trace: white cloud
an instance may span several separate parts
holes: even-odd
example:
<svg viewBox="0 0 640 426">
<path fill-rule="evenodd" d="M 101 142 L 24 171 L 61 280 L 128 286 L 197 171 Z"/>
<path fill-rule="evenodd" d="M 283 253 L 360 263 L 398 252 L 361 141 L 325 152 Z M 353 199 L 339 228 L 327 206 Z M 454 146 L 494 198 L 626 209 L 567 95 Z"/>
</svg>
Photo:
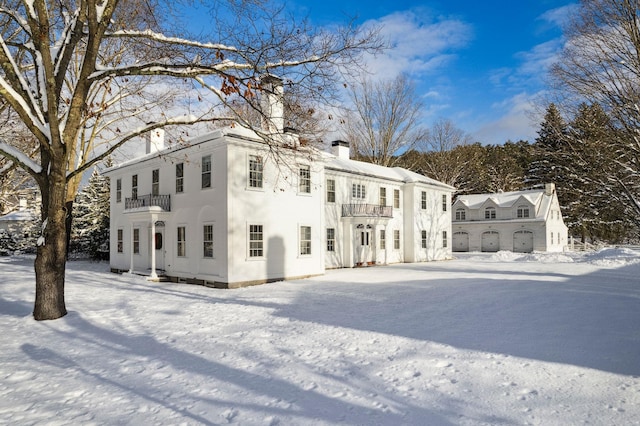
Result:
<svg viewBox="0 0 640 426">
<path fill-rule="evenodd" d="M 493 105 L 492 108 L 497 113 L 499 118 L 483 124 L 475 131 L 471 132 L 475 140 L 487 144 L 500 144 L 510 140 L 515 142 L 519 140 L 526 140 L 533 142 L 537 134 L 539 124 L 535 120 L 533 116 L 534 106 L 531 100 L 538 96 L 523 92 L 518 94 Z"/>
</svg>

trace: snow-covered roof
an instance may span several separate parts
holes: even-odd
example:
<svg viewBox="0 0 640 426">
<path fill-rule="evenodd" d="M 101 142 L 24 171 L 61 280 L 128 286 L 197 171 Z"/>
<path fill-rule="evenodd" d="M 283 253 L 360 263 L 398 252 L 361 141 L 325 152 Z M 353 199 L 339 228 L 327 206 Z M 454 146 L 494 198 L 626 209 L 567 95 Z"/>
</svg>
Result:
<svg viewBox="0 0 640 426">
<path fill-rule="evenodd" d="M 535 189 L 529 190 L 498 193 L 478 194 L 462 195 L 457 198 L 456 203 L 460 202 L 470 209 L 478 209 L 485 205 L 489 199 L 496 207 L 505 208 L 510 208 L 520 201 L 524 200 L 532 205 L 537 206 L 544 194 L 544 189 Z"/>
</svg>

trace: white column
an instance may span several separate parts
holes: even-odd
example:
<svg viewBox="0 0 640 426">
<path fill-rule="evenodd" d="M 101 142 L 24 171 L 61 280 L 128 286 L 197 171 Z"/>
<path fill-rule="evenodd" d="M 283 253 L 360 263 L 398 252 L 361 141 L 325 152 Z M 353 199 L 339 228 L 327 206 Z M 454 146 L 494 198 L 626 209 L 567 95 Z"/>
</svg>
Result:
<svg viewBox="0 0 640 426">
<path fill-rule="evenodd" d="M 150 279 L 157 279 L 158 277 L 156 271 L 156 256 L 155 233 L 155 226 L 156 218 L 152 214 L 151 227 L 151 272 Z"/>
<path fill-rule="evenodd" d="M 134 245 L 134 224 L 135 223 L 131 222 L 130 227 L 130 266 L 129 273 L 133 273 L 134 269 L 134 255 L 133 251 Z"/>
</svg>

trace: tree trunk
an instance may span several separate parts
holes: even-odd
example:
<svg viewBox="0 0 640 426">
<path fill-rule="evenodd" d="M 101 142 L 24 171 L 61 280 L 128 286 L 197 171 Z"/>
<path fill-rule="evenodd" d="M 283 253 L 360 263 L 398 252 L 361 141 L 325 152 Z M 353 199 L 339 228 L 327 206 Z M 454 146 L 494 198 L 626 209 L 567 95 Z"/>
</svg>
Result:
<svg viewBox="0 0 640 426">
<path fill-rule="evenodd" d="M 65 199 L 66 191 L 64 179 L 57 183 L 49 183 L 48 187 L 42 189 L 43 206 L 42 204 L 43 230 L 38 244 L 35 262 L 36 286 L 35 304 L 33 315 L 36 320 L 51 320 L 63 317 L 67 313 L 65 305 L 64 292 L 66 260 L 66 246 L 67 236 L 65 223 L 66 217 Z"/>
<path fill-rule="evenodd" d="M 65 253 L 68 261 L 69 258 L 70 243 L 72 231 L 73 217 L 73 200 L 65 202 L 66 214 L 65 218 L 66 240 L 66 249 Z"/>
</svg>

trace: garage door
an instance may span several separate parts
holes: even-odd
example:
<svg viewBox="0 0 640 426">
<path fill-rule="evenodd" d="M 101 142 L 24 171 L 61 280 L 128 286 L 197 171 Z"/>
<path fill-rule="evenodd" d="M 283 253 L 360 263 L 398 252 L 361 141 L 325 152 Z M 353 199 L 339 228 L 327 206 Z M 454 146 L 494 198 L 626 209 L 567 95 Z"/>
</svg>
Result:
<svg viewBox="0 0 640 426">
<path fill-rule="evenodd" d="M 523 231 L 518 231 L 514 233 L 513 242 L 513 252 L 529 253 L 533 251 L 533 232 L 529 231 Z"/>
<path fill-rule="evenodd" d="M 482 234 L 481 243 L 481 248 L 483 252 L 496 252 L 500 250 L 499 243 L 499 233 L 496 231 L 487 231 Z"/>
<path fill-rule="evenodd" d="M 469 252 L 469 234 L 466 232 L 455 232 L 453 235 L 453 243 L 452 250 L 455 252 Z"/>
</svg>

